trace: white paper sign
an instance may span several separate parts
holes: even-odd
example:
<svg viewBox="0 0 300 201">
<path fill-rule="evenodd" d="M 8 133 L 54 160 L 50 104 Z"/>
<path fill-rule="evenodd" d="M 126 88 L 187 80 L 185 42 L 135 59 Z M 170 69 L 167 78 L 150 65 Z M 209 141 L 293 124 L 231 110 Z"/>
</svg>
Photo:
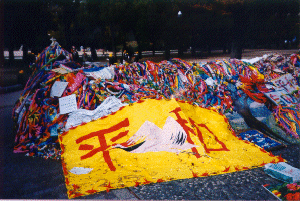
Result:
<svg viewBox="0 0 300 201">
<path fill-rule="evenodd" d="M 60 98 L 59 99 L 59 104 L 60 114 L 64 114 L 72 112 L 76 110 L 77 110 L 77 108 L 76 95 L 74 94 Z"/>
<path fill-rule="evenodd" d="M 51 89 L 50 96 L 52 97 L 56 96 L 57 97 L 61 97 L 64 91 L 68 85 L 68 82 L 55 81 L 55 82 L 52 87 Z"/>
<path fill-rule="evenodd" d="M 277 87 L 281 87 L 285 89 L 289 94 L 291 94 L 295 91 L 299 90 L 299 85 L 298 87 L 297 82 L 295 78 L 290 74 L 286 74 L 278 78 L 272 80 L 272 84 L 273 82 Z"/>
<path fill-rule="evenodd" d="M 294 105 L 298 103 L 297 99 L 292 95 L 288 93 L 286 89 L 284 88 L 276 88 L 276 91 L 272 92 L 265 93 L 265 95 L 277 105 Z"/>
</svg>

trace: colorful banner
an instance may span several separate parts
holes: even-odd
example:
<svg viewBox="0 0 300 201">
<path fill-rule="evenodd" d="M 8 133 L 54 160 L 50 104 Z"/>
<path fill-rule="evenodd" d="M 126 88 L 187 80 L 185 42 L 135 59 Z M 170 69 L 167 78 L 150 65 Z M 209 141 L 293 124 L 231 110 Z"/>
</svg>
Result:
<svg viewBox="0 0 300 201">
<path fill-rule="evenodd" d="M 277 105 L 285 105 L 289 106 L 298 104 L 299 100 L 296 94 L 293 94 L 299 90 L 299 86 L 297 84 L 297 80 L 291 75 L 293 74 L 285 74 L 273 80 L 271 80 L 271 81 L 275 87 L 275 91 L 265 93 L 266 96 Z"/>
<path fill-rule="evenodd" d="M 276 157 L 255 145 L 236 137 L 230 127 L 226 118 L 214 110 L 206 109 L 173 99 L 169 100 L 162 100 L 148 99 L 123 107 L 115 113 L 72 129 L 59 137 L 62 150 L 62 161 L 69 198 L 85 195 L 112 189 L 129 187 L 146 184 L 181 179 L 214 175 L 243 170 L 265 165 L 270 162 L 276 163 L 284 160 L 280 157 Z"/>
<path fill-rule="evenodd" d="M 288 91 L 284 88 L 280 87 L 282 88 L 275 88 L 275 91 L 271 92 L 264 93 L 267 97 L 277 105 L 283 105 L 287 106 L 296 105 L 298 102 L 297 98 L 296 98 L 292 95 L 288 93 Z"/>
<path fill-rule="evenodd" d="M 290 94 L 293 94 L 294 92 L 299 90 L 299 85 L 298 87 L 297 81 L 293 76 L 292 74 L 285 74 L 275 79 L 271 80 L 274 85 L 280 88 L 282 87 L 283 88 Z"/>
</svg>

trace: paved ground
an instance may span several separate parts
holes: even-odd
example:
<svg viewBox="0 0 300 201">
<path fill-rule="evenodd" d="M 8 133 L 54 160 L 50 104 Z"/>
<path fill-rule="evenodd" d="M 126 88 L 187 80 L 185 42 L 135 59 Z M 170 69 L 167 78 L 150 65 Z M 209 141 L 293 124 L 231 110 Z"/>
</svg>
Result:
<svg viewBox="0 0 300 201">
<path fill-rule="evenodd" d="M 23 156 L 22 154 L 12 154 L 14 135 L 12 132 L 13 123 L 11 117 L 13 106 L 15 102 L 22 92 L 20 91 L 0 95 L 0 151 L 1 155 L 0 162 L 1 171 L 0 186 L 0 199 L 67 199 L 66 188 L 64 182 L 64 178 L 60 161 L 48 160 Z M 132 200 L 137 199 L 167 199 L 173 200 L 177 199 L 200 200 L 274 200 L 275 198 L 261 186 L 266 183 L 275 184 L 280 182 L 270 177 L 264 173 L 263 168 L 256 168 L 256 169 L 214 176 L 197 178 L 160 183 L 122 189 L 112 190 L 109 192 L 103 192 L 79 198 L 81 199 L 128 199 Z M 293 145 L 283 149 L 273 151 L 274 155 L 280 155 L 288 161 L 288 163 L 295 167 L 300 168 L 300 145 Z"/>
<path fill-rule="evenodd" d="M 12 154 L 13 148 L 14 134 L 12 131 L 13 123 L 11 117 L 14 104 L 19 97 L 22 91 L 16 91 L 14 92 L 0 94 L 0 199 L 67 199 L 66 188 L 64 182 L 64 177 L 60 161 L 48 160 L 37 158 L 27 157 L 21 154 Z M 279 181 L 270 177 L 264 173 L 263 168 L 256 168 L 256 169 L 214 176 L 197 178 L 160 183 L 122 189 L 112 190 L 109 192 L 103 192 L 79 198 L 80 199 L 108 199 L 121 200 L 128 199 L 133 200 L 140 199 L 144 200 L 153 199 L 159 200 L 163 199 L 172 200 L 178 199 L 199 200 L 276 200 L 276 198 L 264 189 L 262 185 L 267 183 L 274 184 L 279 183 Z M 300 145 L 292 145 L 285 148 L 271 152 L 275 155 L 280 155 L 287 160 L 289 164 L 300 169 Z"/>
<path fill-rule="evenodd" d="M 249 49 L 244 49 L 242 55 L 242 59 L 248 59 L 258 57 L 260 57 L 267 54 L 271 54 L 275 53 L 285 55 L 290 55 L 298 52 L 300 50 L 295 49 L 283 50 L 261 49 L 253 49 L 255 50 Z M 226 53 L 227 54 L 223 54 L 221 50 L 214 50 L 216 51 L 212 51 L 211 55 L 205 55 L 205 53 L 201 56 L 196 57 L 192 57 L 189 53 L 185 54 L 182 58 L 186 61 L 191 62 L 197 62 L 195 63 L 202 62 L 211 61 L 215 59 L 230 59 L 230 54 Z M 143 61 L 150 60 L 156 62 L 160 61 L 165 60 L 164 55 L 157 55 L 154 57 L 150 56 L 152 55 L 146 55 L 148 56 L 143 56 L 143 58 L 139 61 Z M 177 58 L 177 53 L 173 53 L 172 52 L 171 57 L 176 58 Z"/>
</svg>

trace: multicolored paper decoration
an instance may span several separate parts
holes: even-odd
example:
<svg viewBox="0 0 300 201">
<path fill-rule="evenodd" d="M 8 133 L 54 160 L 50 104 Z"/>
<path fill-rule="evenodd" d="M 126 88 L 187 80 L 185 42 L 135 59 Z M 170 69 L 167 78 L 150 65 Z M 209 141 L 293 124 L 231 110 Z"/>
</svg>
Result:
<svg viewBox="0 0 300 201">
<path fill-rule="evenodd" d="M 36 62 L 36 68 L 39 69 L 43 67 L 43 66 L 47 66 L 47 67 L 51 66 L 51 63 L 54 63 L 55 59 L 59 56 L 63 56 L 67 58 L 68 60 L 72 58 L 72 54 L 71 54 L 61 47 L 58 43 L 59 42 L 54 42 L 49 46 L 44 49 L 38 56 Z M 35 68 L 34 70 L 36 70 Z"/>
<path fill-rule="evenodd" d="M 158 63 L 147 61 L 142 63 L 118 64 L 110 66 L 108 79 L 95 79 L 88 69 L 98 68 L 94 65 L 84 67 L 72 61 L 72 55 L 55 43 L 44 50 L 37 59 L 36 64 L 32 65 L 33 72 L 27 83 L 21 96 L 13 110 L 14 127 L 16 132 L 14 153 L 26 153 L 31 156 L 39 156 L 47 158 L 60 158 L 60 148 L 56 137 L 66 131 L 65 127 L 69 114 L 60 114 L 58 97 L 49 96 L 53 85 L 56 81 L 69 82 L 61 97 L 76 94 L 77 109 L 95 110 L 108 96 L 114 96 L 124 103 L 130 104 L 146 99 L 165 99 L 176 98 L 208 109 L 213 108 L 224 114 L 234 110 L 232 98 L 245 93 L 255 101 L 268 104 L 280 125 L 285 131 L 295 137 L 299 137 L 299 130 L 296 125 L 299 115 L 295 108 L 277 108 L 269 105 L 268 100 L 264 94 L 273 90 L 266 86 L 271 80 L 289 72 L 299 83 L 299 55 L 292 55 L 291 59 L 277 55 L 272 55 L 264 58 L 253 64 L 246 63 L 239 60 L 217 60 L 204 63 L 191 63 L 175 58 L 168 61 L 162 61 Z M 104 73 L 97 72 L 101 75 L 107 75 L 108 71 Z M 295 97 L 299 96 L 297 91 Z"/>
<path fill-rule="evenodd" d="M 281 182 L 282 183 L 272 185 L 268 184 L 263 185 L 264 188 L 271 193 L 277 198 L 280 200 L 300 200 L 300 182 L 291 183 L 287 183 Z"/>
<path fill-rule="evenodd" d="M 275 108 L 273 113 L 276 120 L 279 125 L 284 128 L 284 130 L 288 132 L 289 135 L 297 139 L 299 139 L 300 133 L 300 104 L 293 106 L 282 106 L 280 105 Z"/>
</svg>

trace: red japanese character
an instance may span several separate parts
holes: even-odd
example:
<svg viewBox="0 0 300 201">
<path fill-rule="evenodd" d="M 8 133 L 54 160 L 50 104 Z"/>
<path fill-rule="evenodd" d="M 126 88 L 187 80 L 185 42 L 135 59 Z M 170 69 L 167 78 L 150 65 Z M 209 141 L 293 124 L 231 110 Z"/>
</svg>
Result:
<svg viewBox="0 0 300 201">
<path fill-rule="evenodd" d="M 107 150 L 110 146 L 107 145 L 107 140 L 106 142 L 105 134 L 107 134 L 118 130 L 124 127 L 128 127 L 129 125 L 129 121 L 127 117 L 126 119 L 115 125 L 107 129 L 105 129 L 90 133 L 77 139 L 76 142 L 78 144 L 85 140 L 95 137 L 98 137 L 100 145 L 100 147 L 96 148 L 95 149 L 93 145 L 82 144 L 80 145 L 79 150 L 91 150 L 91 151 L 81 157 L 81 160 L 91 157 L 97 153 L 102 151 L 105 162 L 107 163 L 111 171 L 115 171 L 116 169 L 112 162 L 111 158 L 109 154 L 109 151 Z M 110 141 L 114 142 L 119 139 L 125 136 L 126 136 L 129 131 L 125 131 L 120 133 L 116 136 L 110 139 Z"/>
</svg>

